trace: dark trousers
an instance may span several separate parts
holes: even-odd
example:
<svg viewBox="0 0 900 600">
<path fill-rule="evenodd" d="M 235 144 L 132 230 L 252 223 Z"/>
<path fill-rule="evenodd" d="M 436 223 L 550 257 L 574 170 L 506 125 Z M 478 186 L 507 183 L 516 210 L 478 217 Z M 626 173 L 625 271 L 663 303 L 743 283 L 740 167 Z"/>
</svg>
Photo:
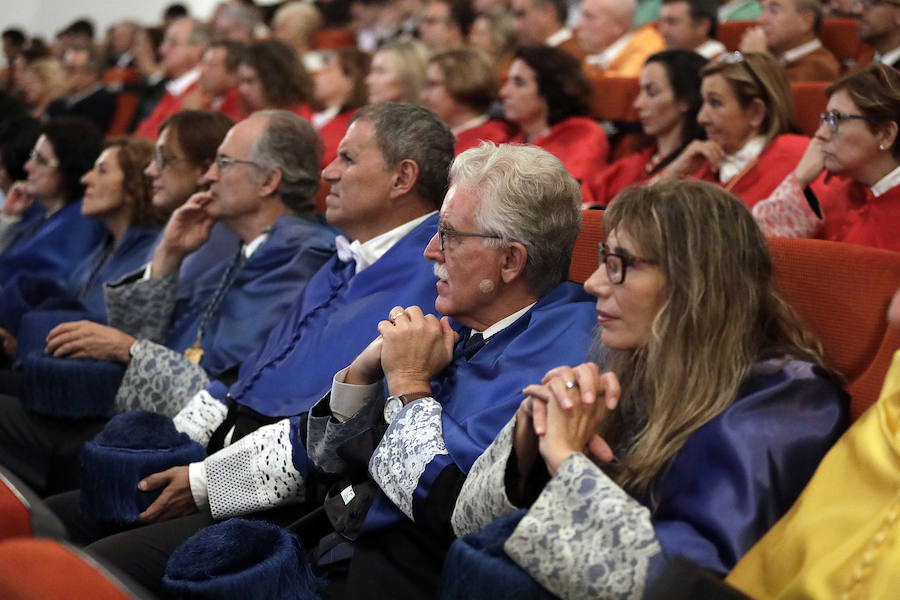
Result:
<svg viewBox="0 0 900 600">
<path fill-rule="evenodd" d="M 57 493 L 79 487 L 80 473 L 80 455 L 83 444 L 91 439 L 104 427 L 108 419 L 86 419 L 76 420 L 48 417 L 28 412 L 16 397 L 0 395 L 0 463 L 10 469 L 41 496 Z"/>
</svg>

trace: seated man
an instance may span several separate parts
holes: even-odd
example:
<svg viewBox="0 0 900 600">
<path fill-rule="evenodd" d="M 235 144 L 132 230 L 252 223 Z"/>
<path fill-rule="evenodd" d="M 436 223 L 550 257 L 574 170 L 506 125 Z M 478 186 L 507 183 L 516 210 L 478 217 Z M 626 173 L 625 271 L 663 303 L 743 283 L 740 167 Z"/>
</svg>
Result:
<svg viewBox="0 0 900 600">
<path fill-rule="evenodd" d="M 585 57 L 585 50 L 570 28 L 565 25 L 568 19 L 568 3 L 564 0 L 512 0 L 510 7 L 515 17 L 514 26 L 518 42 L 520 46 L 540 44 L 559 48 L 581 60 Z"/>
<path fill-rule="evenodd" d="M 184 403 L 184 397 L 173 397 L 173 390 L 200 390 L 214 376 L 233 370 L 257 347 L 307 282 L 334 253 L 334 232 L 313 218 L 314 195 L 318 185 L 318 136 L 307 122 L 286 111 L 264 111 L 232 127 L 219 147 L 217 159 L 205 176 L 211 183 L 210 191 L 197 194 L 174 213 L 154 254 L 147 279 L 143 269 L 112 290 L 106 289 L 109 321 L 125 331 L 87 321 L 64 323 L 51 331 L 46 352 L 55 356 L 86 356 L 128 364 L 118 396 L 120 410 L 140 407 L 174 414 Z M 101 428 L 106 419 L 65 420 L 26 412 L 16 398 L 0 397 L 0 461 L 40 491 L 60 491 L 74 487 L 81 444 Z M 187 286 L 179 285 L 178 272 L 183 260 L 206 241 L 215 222 L 220 222 L 243 240 L 232 257 L 217 264 Z M 186 290 L 192 293 L 177 302 Z"/>
<path fill-rule="evenodd" d="M 585 72 L 591 77 L 638 77 L 647 57 L 666 48 L 662 37 L 651 23 L 636 29 L 632 26 L 636 7 L 636 0 L 584 0 L 581 17 L 576 26 L 578 38 L 587 55 L 584 60 Z"/>
<path fill-rule="evenodd" d="M 873 60 L 900 69 L 900 5 L 897 1 L 863 2 L 858 1 L 853 3 L 854 15 L 857 19 L 859 39 L 876 50 Z"/>
<path fill-rule="evenodd" d="M 94 124 L 100 132 L 105 133 L 109 128 L 116 106 L 115 96 L 106 90 L 102 82 L 103 66 L 103 58 L 91 45 L 73 46 L 67 50 L 63 58 L 66 75 L 67 95 L 48 104 L 47 114 L 52 117 L 65 116 L 82 117 Z"/>
<path fill-rule="evenodd" d="M 759 26 L 748 29 L 741 40 L 741 52 L 770 52 L 781 62 L 790 82 L 811 81 L 832 81 L 840 75 L 840 64 L 833 54 L 823 46 L 817 36 L 822 20 L 822 0 L 763 0 L 763 11 Z"/>
<path fill-rule="evenodd" d="M 712 60 L 726 51 L 725 46 L 715 38 L 718 26 L 717 6 L 715 0 L 663 0 L 660 11 L 659 30 L 665 42 L 667 49 L 693 50 L 708 60 Z"/>
</svg>

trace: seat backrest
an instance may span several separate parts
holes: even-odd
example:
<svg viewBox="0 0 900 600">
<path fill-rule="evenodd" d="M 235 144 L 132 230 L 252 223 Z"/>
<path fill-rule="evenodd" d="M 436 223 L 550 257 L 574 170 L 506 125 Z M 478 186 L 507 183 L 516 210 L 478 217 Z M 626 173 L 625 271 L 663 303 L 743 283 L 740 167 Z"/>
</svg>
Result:
<svg viewBox="0 0 900 600">
<path fill-rule="evenodd" d="M 820 337 L 831 366 L 846 378 L 846 388 L 851 396 L 851 415 L 855 419 L 877 399 L 893 353 L 900 345 L 900 331 L 887 326 L 886 313 L 893 294 L 900 286 L 900 253 L 849 244 L 819 240 L 782 238 L 770 238 L 769 243 L 778 287 L 785 298 L 794 308 L 808 327 Z"/>
<path fill-rule="evenodd" d="M 638 78 L 630 77 L 596 77 L 591 80 L 593 90 L 591 115 L 595 120 L 624 121 L 638 121 L 638 115 L 633 103 L 639 93 L 640 87 Z"/>
<path fill-rule="evenodd" d="M 858 23 L 856 19 L 850 18 L 827 18 L 822 20 L 819 37 L 823 45 L 832 52 L 845 68 L 863 60 L 866 56 L 870 57 L 874 51 L 860 40 L 858 36 Z"/>
<path fill-rule="evenodd" d="M 723 22 L 719 24 L 716 36 L 717 40 L 723 44 L 730 53 L 739 49 L 741 39 L 745 31 L 749 28 L 760 24 L 755 20 L 736 20 Z"/>
<path fill-rule="evenodd" d="M 149 594 L 135 584 L 101 566 L 78 550 L 71 546 L 47 539 L 22 538 L 0 542 L 0 598 L 14 598 L 18 600 L 121 600 L 150 598 Z"/>
<path fill-rule="evenodd" d="M 598 245 L 603 239 L 602 223 L 604 211 L 600 210 L 582 210 L 582 217 L 583 221 L 581 230 L 576 240 L 572 255 L 569 274 L 569 280 L 574 282 L 583 284 L 598 267 Z"/>
<path fill-rule="evenodd" d="M 796 82 L 791 84 L 791 90 L 794 114 L 801 132 L 810 137 L 814 135 L 819 126 L 818 115 L 825 111 L 828 99 L 825 94 L 825 90 L 831 82 Z"/>
<path fill-rule="evenodd" d="M 65 527 L 59 519 L 46 505 L 34 491 L 5 467 L 0 465 L 0 540 L 18 537 L 48 537 L 58 539 L 66 539 Z"/>
</svg>

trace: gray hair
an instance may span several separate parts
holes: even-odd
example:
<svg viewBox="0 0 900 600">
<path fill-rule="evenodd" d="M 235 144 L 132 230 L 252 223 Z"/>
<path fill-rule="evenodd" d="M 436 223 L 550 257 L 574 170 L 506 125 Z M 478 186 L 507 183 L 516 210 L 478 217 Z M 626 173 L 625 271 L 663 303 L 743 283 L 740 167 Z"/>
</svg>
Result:
<svg viewBox="0 0 900 600">
<path fill-rule="evenodd" d="M 265 129 L 254 145 L 250 160 L 267 169 L 279 168 L 282 177 L 278 192 L 283 203 L 294 212 L 300 215 L 314 211 L 315 205 L 315 196 L 318 191 L 322 156 L 322 143 L 317 133 L 307 121 L 289 111 L 272 109 L 257 112 L 250 116 L 266 118 L 267 122 Z"/>
<path fill-rule="evenodd" d="M 190 21 L 192 26 L 187 38 L 186 41 L 189 44 L 204 46 L 208 45 L 210 41 L 210 35 L 206 24 L 199 20 L 188 17 L 184 17 Z"/>
<path fill-rule="evenodd" d="M 573 246 L 581 227 L 581 188 L 559 159 L 548 152 L 536 147 L 482 142 L 478 147 L 467 150 L 458 156 L 450 168 L 450 182 L 472 193 L 481 200 L 473 218 L 482 231 L 500 236 L 500 241 L 484 240 L 486 244 L 518 242 L 526 246 L 527 256 L 524 277 L 532 294 L 541 295 L 567 278 Z"/>
<path fill-rule="evenodd" d="M 419 170 L 415 190 L 424 203 L 436 209 L 440 208 L 448 188 L 448 170 L 454 155 L 455 138 L 445 123 L 432 111 L 420 106 L 410 104 L 385 102 L 364 106 L 353 115 L 351 123 L 361 120 L 371 123 L 375 132 L 375 141 L 384 158 L 384 169 L 391 169 L 404 160 L 409 159 L 415 162 Z"/>
</svg>

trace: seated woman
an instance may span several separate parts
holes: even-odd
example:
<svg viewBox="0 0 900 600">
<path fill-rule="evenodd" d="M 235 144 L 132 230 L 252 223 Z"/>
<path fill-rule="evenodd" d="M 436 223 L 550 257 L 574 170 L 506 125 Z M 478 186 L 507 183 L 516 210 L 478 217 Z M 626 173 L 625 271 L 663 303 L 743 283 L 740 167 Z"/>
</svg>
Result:
<svg viewBox="0 0 900 600">
<path fill-rule="evenodd" d="M 86 187 L 81 209 L 82 216 L 95 218 L 103 224 L 107 234 L 106 241 L 76 266 L 68 278 L 59 282 L 23 272 L 10 279 L 0 292 L 0 325 L 15 333 L 24 314 L 34 310 L 62 310 L 84 314 L 84 318 L 105 322 L 104 283 L 118 279 L 149 260 L 160 227 L 164 222 L 164 214 L 152 207 L 150 180 L 143 173 L 154 149 L 150 142 L 139 138 L 120 138 L 109 143 L 94 165 L 80 180 Z M 4 352 L 13 357 L 15 353 L 15 343 L 7 336 Z"/>
<path fill-rule="evenodd" d="M 27 59 L 23 57 L 21 61 L 21 77 L 17 84 L 23 94 L 25 103 L 29 113 L 32 117 L 44 120 L 48 118 L 47 109 L 52 102 L 65 95 L 66 89 L 65 72 L 61 63 L 58 59 L 52 56 L 39 56 Z"/>
<path fill-rule="evenodd" d="M 27 177 L 25 165 L 41 131 L 39 121 L 22 113 L 0 118 L 0 197 L 4 198 L 0 211 L 0 254 L 13 241 L 17 231 L 36 218 L 40 218 L 42 211 L 38 204 L 24 209 L 7 200 L 12 185 L 17 181 L 24 181 Z M 18 198 L 23 199 L 21 193 Z"/>
<path fill-rule="evenodd" d="M 288 110 L 308 120 L 313 116 L 310 103 L 313 99 L 313 83 L 294 50 L 282 42 L 275 40 L 266 40 L 247 44 L 238 68 L 239 90 L 244 106 L 249 114 L 264 109 L 281 109 Z"/>
<path fill-rule="evenodd" d="M 810 214 L 809 203 L 803 197 L 803 187 L 798 184 L 794 169 L 809 144 L 809 138 L 794 133 L 797 129 L 793 117 L 790 87 L 783 69 L 769 54 L 749 53 L 745 55 L 737 52 L 723 55 L 703 69 L 701 89 L 703 103 L 697 119 L 705 131 L 707 139 L 694 141 L 664 171 L 664 175 L 689 175 L 717 183 L 737 196 L 750 208 L 767 235 L 808 237 L 816 230 L 805 220 L 798 224 L 797 220 Z M 817 193 L 822 191 L 819 181 L 813 187 Z"/>
<path fill-rule="evenodd" d="M 678 181 L 627 190 L 608 208 L 603 223 L 607 241 L 601 245 L 600 267 L 584 285 L 596 298 L 600 333 L 594 362 L 551 370 L 539 385 L 529 386 L 519 411 L 472 467 L 452 515 L 457 536 L 473 532 L 519 506 L 531 506 L 516 526 L 512 518 L 503 526 L 512 532 L 500 552 L 551 592 L 562 598 L 638 598 L 669 558 L 682 555 L 723 576 L 792 504 L 819 462 L 847 424 L 846 398 L 824 367 L 821 348 L 775 289 L 766 241 L 749 212 L 732 195 L 704 182 Z M 512 584 L 487 566 L 494 576 L 478 577 L 466 562 L 465 540 L 456 540 L 444 570 L 445 597 L 492 598 L 494 581 Z"/>
<path fill-rule="evenodd" d="M 491 59 L 499 77 L 505 81 L 509 69 L 513 60 L 517 42 L 517 35 L 514 27 L 515 17 L 507 10 L 495 9 L 479 14 L 473 22 L 468 35 L 468 43 L 472 48 L 482 51 Z"/>
<path fill-rule="evenodd" d="M 831 175 L 841 176 L 842 180 L 834 182 L 819 196 L 824 214 L 824 224 L 819 236 L 828 239 L 900 251 L 900 106 L 900 75 L 897 70 L 880 63 L 874 63 L 864 69 L 849 75 L 831 85 L 826 91 L 829 98 L 826 112 L 820 116 L 821 124 L 807 153 L 796 169 L 799 186 L 804 186 L 819 176 L 823 168 Z"/>
<path fill-rule="evenodd" d="M 325 55 L 324 67 L 314 73 L 315 91 L 315 100 L 322 109 L 311 116 L 310 121 L 323 140 L 324 148 L 322 164 L 323 168 L 332 162 L 337 155 L 337 148 L 346 131 L 350 118 L 356 110 L 367 103 L 367 95 L 364 81 L 369 71 L 371 59 L 368 54 L 353 48 L 342 48 Z"/>
<path fill-rule="evenodd" d="M 509 141 L 516 143 L 529 143 L 545 149 L 559 158 L 575 179 L 581 183 L 585 202 L 590 202 L 590 190 L 586 183 L 591 173 L 606 165 L 609 153 L 609 142 L 603 128 L 588 116 L 592 87 L 583 72 L 579 61 L 563 50 L 543 45 L 521 47 L 517 52 L 509 72 L 509 78 L 500 91 L 505 117 L 519 128 L 520 132 Z"/>
<path fill-rule="evenodd" d="M 373 55 L 370 72 L 365 80 L 370 103 L 387 102 L 403 102 L 419 104 L 421 99 L 421 92 L 424 85 L 429 52 L 422 42 L 413 40 L 389 43 L 383 46 Z"/>
<path fill-rule="evenodd" d="M 640 92 L 634 102 L 644 133 L 655 141 L 643 150 L 624 157 L 602 170 L 590 183 L 593 200 L 597 207 L 606 207 L 617 194 L 629 185 L 652 179 L 681 153 L 691 141 L 705 138 L 705 133 L 697 122 L 697 117 L 702 101 L 700 94 L 700 71 L 708 61 L 695 52 L 683 50 L 667 50 L 651 55 L 646 61 L 640 76 Z"/>
<path fill-rule="evenodd" d="M 456 155 L 485 141 L 500 143 L 506 142 L 510 137 L 509 126 L 503 121 L 489 119 L 487 112 L 497 95 L 498 83 L 495 69 L 486 56 L 476 50 L 462 48 L 441 52 L 430 59 L 421 98 L 424 105 L 435 112 L 450 128 L 456 139 L 455 151 Z"/>
<path fill-rule="evenodd" d="M 0 255 L 0 288 L 18 273 L 22 272 L 64 281 L 84 258 L 102 244 L 105 236 L 102 225 L 94 219 L 82 217 L 80 200 L 85 188 L 80 180 L 83 174 L 90 169 L 102 150 L 103 140 L 101 134 L 88 122 L 73 118 L 51 119 L 44 125 L 25 166 L 27 181 L 15 183 L 11 188 L 7 200 L 27 219 L 32 206 L 37 206 L 41 216 L 18 228 L 8 246 Z"/>
</svg>

